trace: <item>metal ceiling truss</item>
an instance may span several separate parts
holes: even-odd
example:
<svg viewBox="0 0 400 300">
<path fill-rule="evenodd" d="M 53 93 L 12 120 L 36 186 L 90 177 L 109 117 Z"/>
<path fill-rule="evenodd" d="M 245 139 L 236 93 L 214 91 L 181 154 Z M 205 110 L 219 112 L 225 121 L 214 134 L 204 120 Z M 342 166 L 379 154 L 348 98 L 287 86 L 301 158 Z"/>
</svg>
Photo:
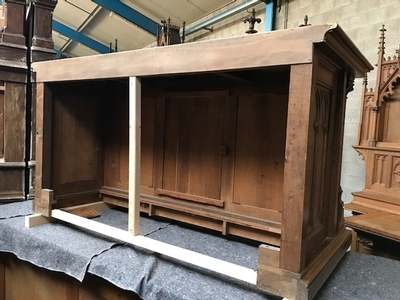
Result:
<svg viewBox="0 0 400 300">
<path fill-rule="evenodd" d="M 213 25 L 234 15 L 248 9 L 249 8 L 261 2 L 258 0 L 250 0 L 252 1 L 247 1 L 231 8 L 213 17 L 185 30 L 185 35 L 187 36 L 203 29 L 206 29 Z"/>
<path fill-rule="evenodd" d="M 60 22 L 53 19 L 52 25 L 54 31 L 58 32 L 63 35 L 96 51 L 103 54 L 104 53 L 109 53 L 111 49 L 107 46 L 89 37 L 84 34 L 73 29 Z"/>
<path fill-rule="evenodd" d="M 125 19 L 149 33 L 156 36 L 157 32 L 158 23 L 157 23 L 144 15 L 118 0 L 92 0 L 93 2 L 114 13 Z"/>
</svg>

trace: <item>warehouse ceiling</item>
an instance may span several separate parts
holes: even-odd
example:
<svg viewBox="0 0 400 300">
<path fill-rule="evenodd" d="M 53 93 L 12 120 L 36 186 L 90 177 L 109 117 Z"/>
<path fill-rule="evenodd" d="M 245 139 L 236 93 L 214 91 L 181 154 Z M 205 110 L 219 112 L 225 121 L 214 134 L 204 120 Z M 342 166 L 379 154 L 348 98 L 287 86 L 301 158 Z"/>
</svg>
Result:
<svg viewBox="0 0 400 300">
<path fill-rule="evenodd" d="M 245 2 L 258 2 L 260 1 L 226 0 L 59 0 L 54 12 L 53 31 L 54 48 L 61 53 L 73 57 L 91 55 L 110 52 L 110 48 L 115 49 L 117 39 L 117 50 L 121 51 L 142 48 L 155 42 L 157 27 L 161 20 L 171 18 L 171 24 L 181 26 L 184 20 L 188 26 L 203 17 L 209 16 L 223 8 L 229 9 Z"/>
</svg>

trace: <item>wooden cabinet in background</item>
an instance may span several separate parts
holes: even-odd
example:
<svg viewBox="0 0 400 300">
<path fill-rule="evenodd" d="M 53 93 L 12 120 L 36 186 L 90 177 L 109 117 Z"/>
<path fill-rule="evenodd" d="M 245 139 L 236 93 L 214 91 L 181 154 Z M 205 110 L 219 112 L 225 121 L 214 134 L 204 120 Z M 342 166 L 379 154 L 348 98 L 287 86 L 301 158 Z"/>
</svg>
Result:
<svg viewBox="0 0 400 300">
<path fill-rule="evenodd" d="M 308 299 L 313 297 L 350 245 L 350 232 L 344 229 L 343 210 L 339 185 L 346 95 L 351 90 L 354 77 L 373 68 L 340 28 L 336 25 L 323 25 L 217 40 L 66 60 L 35 63 L 37 86 L 37 157 L 35 211 L 49 216 L 52 209 L 97 200 L 128 207 L 129 174 L 137 170 L 129 170 L 129 107 L 141 104 L 141 161 L 140 166 L 141 210 L 151 216 L 160 216 L 208 228 L 227 234 L 244 237 L 279 247 L 273 249 L 261 245 L 259 254 L 258 285 L 269 292 L 295 299 Z M 140 82 L 138 89 L 130 88 L 130 82 Z"/>
<path fill-rule="evenodd" d="M 34 125 L 35 120 L 31 118 L 31 102 L 34 89 L 30 82 L 31 73 L 30 62 L 39 61 L 55 58 L 54 47 L 51 36 L 52 32 L 51 27 L 52 13 L 58 1 L 52 0 L 39 0 L 33 1 L 28 14 L 27 10 L 28 6 L 25 0 L 4 0 L 5 23 L 0 32 L 0 202 L 26 200 L 33 191 L 34 181 L 34 154 L 33 156 L 35 144 L 31 141 L 35 131 L 31 131 L 31 121 Z"/>
<path fill-rule="evenodd" d="M 363 83 L 361 114 L 358 140 L 354 148 L 364 158 L 366 169 L 365 186 L 362 191 L 353 193 L 353 201 L 345 207 L 353 212 L 354 216 L 346 218 L 346 224 L 358 232 L 364 244 L 368 243 L 369 248 L 377 247 L 381 244 L 387 244 L 384 239 L 400 242 L 400 106 L 400 58 L 396 55 L 385 58 L 385 44 L 384 28 L 382 28 L 379 46 L 376 83 L 375 88 L 368 89 L 366 77 Z"/>
</svg>

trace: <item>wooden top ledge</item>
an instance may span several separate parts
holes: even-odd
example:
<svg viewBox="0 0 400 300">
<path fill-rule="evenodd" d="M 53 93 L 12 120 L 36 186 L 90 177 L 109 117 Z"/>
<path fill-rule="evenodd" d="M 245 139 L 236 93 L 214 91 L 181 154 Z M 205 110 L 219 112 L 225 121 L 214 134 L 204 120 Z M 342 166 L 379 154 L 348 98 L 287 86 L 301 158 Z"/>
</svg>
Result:
<svg viewBox="0 0 400 300">
<path fill-rule="evenodd" d="M 314 44 L 324 43 L 340 56 L 350 69 L 354 70 L 356 74 L 362 75 L 373 68 L 340 27 L 336 23 L 323 25 L 310 26 L 228 38 L 197 42 L 161 47 L 150 48 L 114 53 L 33 63 L 33 68 L 36 73 L 36 82 L 50 82 L 133 77 L 158 76 L 173 74 L 183 74 L 263 68 L 274 66 L 311 63 L 313 55 Z"/>
</svg>

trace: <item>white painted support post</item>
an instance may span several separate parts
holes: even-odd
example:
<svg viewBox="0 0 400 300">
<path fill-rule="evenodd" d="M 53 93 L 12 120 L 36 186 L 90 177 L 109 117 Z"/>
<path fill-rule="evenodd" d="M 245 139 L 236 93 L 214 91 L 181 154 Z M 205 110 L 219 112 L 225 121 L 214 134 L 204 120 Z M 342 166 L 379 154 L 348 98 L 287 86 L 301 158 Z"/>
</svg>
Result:
<svg viewBox="0 0 400 300">
<path fill-rule="evenodd" d="M 140 181 L 141 137 L 141 83 L 139 78 L 135 77 L 130 77 L 129 80 L 129 204 L 128 208 L 129 210 L 128 231 L 133 235 L 138 235 L 140 228 Z"/>
</svg>

